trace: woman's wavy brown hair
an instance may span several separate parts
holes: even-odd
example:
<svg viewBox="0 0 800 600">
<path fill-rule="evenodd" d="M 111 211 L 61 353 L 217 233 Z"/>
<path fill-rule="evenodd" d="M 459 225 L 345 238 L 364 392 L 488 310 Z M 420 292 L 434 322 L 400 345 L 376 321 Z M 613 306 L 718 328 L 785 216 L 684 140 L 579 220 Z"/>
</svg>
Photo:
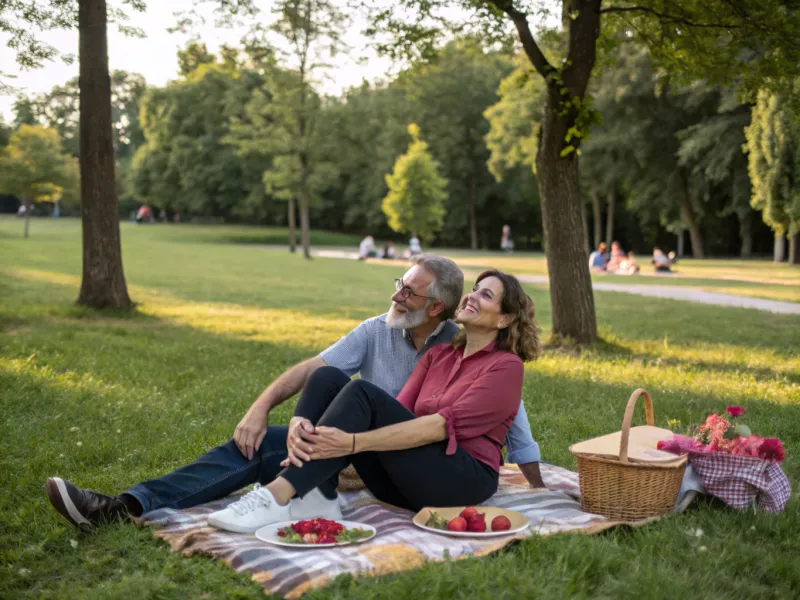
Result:
<svg viewBox="0 0 800 600">
<path fill-rule="evenodd" d="M 516 277 L 493 269 L 482 272 L 476 280 L 475 286 L 487 277 L 497 277 L 503 285 L 503 294 L 500 307 L 503 314 L 510 315 L 514 317 L 510 325 L 506 328 L 499 330 L 496 345 L 498 349 L 518 355 L 525 362 L 534 360 L 539 356 L 541 349 L 541 343 L 539 337 L 540 329 L 534 318 L 534 304 L 532 300 L 525 292 Z M 466 342 L 466 334 L 463 330 L 453 339 L 453 346 L 459 346 Z"/>
</svg>

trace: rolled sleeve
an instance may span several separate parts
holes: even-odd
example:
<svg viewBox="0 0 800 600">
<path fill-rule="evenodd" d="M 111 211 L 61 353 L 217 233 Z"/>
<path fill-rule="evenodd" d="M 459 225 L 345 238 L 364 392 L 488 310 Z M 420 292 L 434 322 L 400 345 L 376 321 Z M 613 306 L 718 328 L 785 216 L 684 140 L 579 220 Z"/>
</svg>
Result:
<svg viewBox="0 0 800 600">
<path fill-rule="evenodd" d="M 446 450 L 446 455 L 451 455 L 455 453 L 458 445 L 455 424 L 452 413 L 451 408 L 447 407 L 439 410 L 437 413 L 445 419 L 448 439 L 448 442 Z"/>
<path fill-rule="evenodd" d="M 444 407 L 436 411 L 448 422 L 448 452 L 452 446 L 453 452 L 458 439 L 469 439 L 483 435 L 495 428 L 498 424 L 516 413 L 522 386 L 523 365 L 520 359 L 514 355 L 509 355 L 496 363 L 469 385 L 469 390 L 448 407 Z"/>
<path fill-rule="evenodd" d="M 339 369 L 351 377 L 356 373 L 360 371 L 367 355 L 369 344 L 371 321 L 365 321 L 324 351 L 319 355 L 327 365 Z"/>
<path fill-rule="evenodd" d="M 524 403 L 520 402 L 520 407 L 510 428 L 506 437 L 507 456 L 506 461 L 510 463 L 521 464 L 540 462 L 541 456 L 538 443 L 533 439 L 527 415 L 525 410 Z"/>
</svg>

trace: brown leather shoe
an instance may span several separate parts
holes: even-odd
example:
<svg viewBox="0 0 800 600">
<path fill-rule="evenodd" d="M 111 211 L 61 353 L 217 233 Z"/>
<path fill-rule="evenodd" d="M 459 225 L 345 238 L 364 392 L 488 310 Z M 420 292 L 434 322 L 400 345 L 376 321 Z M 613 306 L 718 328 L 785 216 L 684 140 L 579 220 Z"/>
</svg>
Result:
<svg viewBox="0 0 800 600">
<path fill-rule="evenodd" d="M 47 496 L 52 506 L 66 519 L 75 526 L 82 529 L 90 529 L 102 523 L 110 522 L 127 518 L 128 514 L 126 507 L 119 499 L 110 497 L 87 490 L 80 489 L 69 482 L 58 477 L 48 478 L 46 485 Z"/>
</svg>

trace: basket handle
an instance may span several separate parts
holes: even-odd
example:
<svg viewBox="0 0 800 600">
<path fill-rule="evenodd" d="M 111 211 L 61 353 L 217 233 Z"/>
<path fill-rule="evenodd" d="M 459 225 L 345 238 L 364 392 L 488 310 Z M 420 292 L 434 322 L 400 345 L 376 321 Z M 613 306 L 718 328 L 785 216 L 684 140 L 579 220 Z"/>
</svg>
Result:
<svg viewBox="0 0 800 600">
<path fill-rule="evenodd" d="M 630 428 L 636 402 L 640 396 L 644 397 L 646 420 L 647 425 L 654 426 L 654 418 L 652 400 L 649 394 L 646 390 L 640 388 L 634 391 L 630 397 L 626 407 L 622 425 L 619 456 L 619 460 L 624 463 L 628 463 L 628 449 Z"/>
</svg>

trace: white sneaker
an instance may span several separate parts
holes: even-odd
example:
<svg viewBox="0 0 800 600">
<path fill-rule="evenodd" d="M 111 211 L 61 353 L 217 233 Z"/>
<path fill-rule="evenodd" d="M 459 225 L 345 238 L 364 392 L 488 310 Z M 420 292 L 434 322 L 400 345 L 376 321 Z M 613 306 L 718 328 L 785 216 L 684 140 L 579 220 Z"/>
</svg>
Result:
<svg viewBox="0 0 800 600">
<path fill-rule="evenodd" d="M 339 520 L 343 518 L 339 504 L 338 497 L 333 499 L 329 499 L 322 494 L 318 487 L 308 492 L 304 498 L 295 497 L 290 502 L 291 516 L 292 520 L 299 520 L 319 518 L 323 518 L 333 520 Z"/>
<path fill-rule="evenodd" d="M 239 500 L 229 505 L 224 509 L 210 514 L 208 521 L 209 525 L 223 530 L 240 533 L 253 533 L 261 527 L 274 523 L 292 520 L 290 503 L 281 507 L 267 488 L 256 484 L 253 490 L 245 495 Z"/>
</svg>

